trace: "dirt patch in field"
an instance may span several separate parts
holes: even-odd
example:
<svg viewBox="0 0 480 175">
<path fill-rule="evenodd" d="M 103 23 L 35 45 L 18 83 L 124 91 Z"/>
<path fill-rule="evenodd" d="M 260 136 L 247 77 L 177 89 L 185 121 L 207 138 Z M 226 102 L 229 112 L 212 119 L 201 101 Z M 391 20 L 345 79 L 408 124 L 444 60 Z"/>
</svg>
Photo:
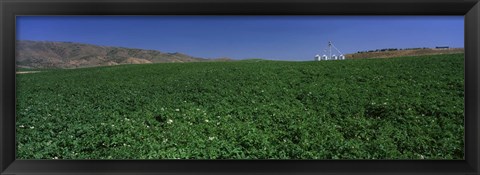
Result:
<svg viewBox="0 0 480 175">
<path fill-rule="evenodd" d="M 22 74 L 35 73 L 42 72 L 40 71 L 18 71 L 20 72 L 16 72 L 16 74 Z"/>
</svg>

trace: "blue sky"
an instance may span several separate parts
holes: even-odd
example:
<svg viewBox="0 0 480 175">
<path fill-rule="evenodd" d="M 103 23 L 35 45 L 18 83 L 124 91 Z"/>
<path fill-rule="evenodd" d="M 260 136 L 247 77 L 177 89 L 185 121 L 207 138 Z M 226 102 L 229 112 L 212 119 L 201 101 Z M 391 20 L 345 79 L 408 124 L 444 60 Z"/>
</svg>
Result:
<svg viewBox="0 0 480 175">
<path fill-rule="evenodd" d="M 257 58 L 280 60 L 313 60 L 314 55 L 321 53 L 327 47 L 328 41 L 332 41 L 337 48 L 344 53 L 350 53 L 365 50 L 388 48 L 434 47 L 439 46 L 464 47 L 464 16 L 458 16 L 19 16 L 17 20 L 17 36 L 17 40 L 55 41 L 63 41 L 76 42 L 100 45 L 159 50 L 163 52 L 179 52 L 198 57 L 210 58 L 227 57 L 236 59 Z"/>
</svg>

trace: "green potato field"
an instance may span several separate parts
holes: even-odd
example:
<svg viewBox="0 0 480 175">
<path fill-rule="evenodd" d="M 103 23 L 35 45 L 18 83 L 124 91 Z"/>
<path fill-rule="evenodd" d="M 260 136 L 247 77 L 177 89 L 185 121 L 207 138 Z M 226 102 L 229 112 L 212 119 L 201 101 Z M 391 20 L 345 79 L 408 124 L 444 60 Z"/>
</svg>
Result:
<svg viewBox="0 0 480 175">
<path fill-rule="evenodd" d="M 16 74 L 16 130 L 18 159 L 464 159 L 464 54 L 447 54 L 440 55 L 378 59 L 364 59 L 333 61 L 303 62 L 252 60 L 225 62 L 172 63 L 128 65 L 74 69 L 54 69 L 28 74 Z"/>
</svg>

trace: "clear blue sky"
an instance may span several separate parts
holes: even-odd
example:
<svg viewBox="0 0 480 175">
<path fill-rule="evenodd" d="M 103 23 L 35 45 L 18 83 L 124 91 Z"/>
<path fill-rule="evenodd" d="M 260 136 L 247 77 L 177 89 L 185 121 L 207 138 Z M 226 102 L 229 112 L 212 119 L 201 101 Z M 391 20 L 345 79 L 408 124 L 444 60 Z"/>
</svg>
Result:
<svg viewBox="0 0 480 175">
<path fill-rule="evenodd" d="M 321 53 L 327 46 L 328 41 L 333 41 L 334 45 L 344 53 L 351 53 L 364 50 L 387 48 L 433 47 L 438 46 L 464 47 L 464 16 L 458 16 L 19 16 L 17 20 L 17 40 L 53 41 L 68 41 L 100 45 L 159 50 L 163 52 L 179 52 L 198 57 L 210 58 L 227 57 L 236 59 L 253 58 L 259 58 L 281 60 L 312 60 L 315 54 Z"/>
</svg>

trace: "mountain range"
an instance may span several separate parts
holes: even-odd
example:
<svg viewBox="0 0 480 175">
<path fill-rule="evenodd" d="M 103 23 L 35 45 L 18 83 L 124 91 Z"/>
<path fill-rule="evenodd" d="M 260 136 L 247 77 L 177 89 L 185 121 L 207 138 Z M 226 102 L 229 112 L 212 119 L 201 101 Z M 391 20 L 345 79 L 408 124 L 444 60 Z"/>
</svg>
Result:
<svg viewBox="0 0 480 175">
<path fill-rule="evenodd" d="M 167 53 L 155 50 L 150 50 L 118 47 L 102 46 L 71 42 L 34 41 L 22 40 L 16 41 L 16 63 L 19 68 L 75 68 L 101 66 L 106 66 L 124 64 L 138 64 L 157 63 L 180 62 L 195 62 L 218 61 L 232 61 L 228 58 L 209 59 L 192 56 L 177 52 L 173 53 Z"/>
</svg>

